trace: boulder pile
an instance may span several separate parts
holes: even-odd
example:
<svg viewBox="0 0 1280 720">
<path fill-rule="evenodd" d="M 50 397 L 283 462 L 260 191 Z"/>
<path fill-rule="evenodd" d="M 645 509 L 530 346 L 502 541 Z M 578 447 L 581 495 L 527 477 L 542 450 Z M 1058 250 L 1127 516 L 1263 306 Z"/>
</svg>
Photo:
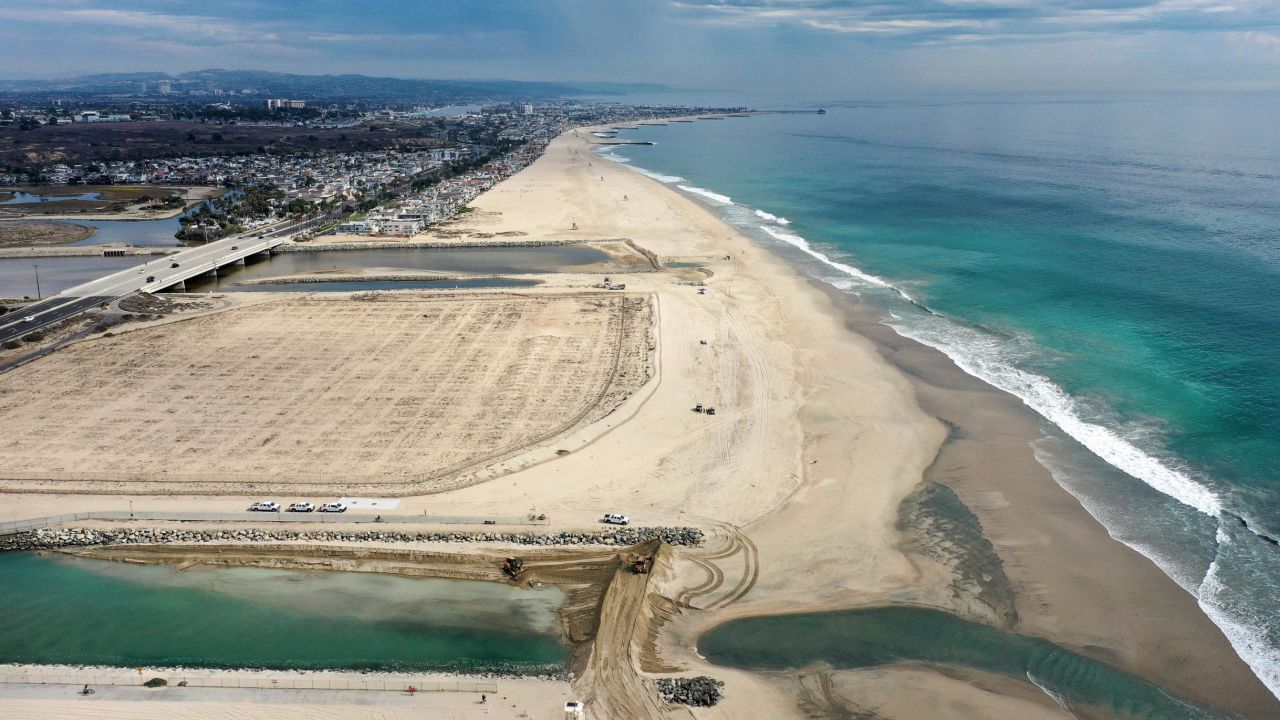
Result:
<svg viewBox="0 0 1280 720">
<path fill-rule="evenodd" d="M 205 530 L 169 528 L 112 528 L 104 529 L 69 527 L 65 528 L 41 528 L 0 537 L 0 551 L 13 551 L 130 544 L 192 544 L 205 543 L 299 541 L 330 542 L 494 542 L 540 546 L 606 545 L 611 546 L 629 546 L 655 539 L 677 546 L 698 546 L 704 537 L 702 531 L 689 527 L 629 527 L 597 532 L 562 532 L 550 534 L 499 532 L 432 532 L 307 530 L 250 528 Z"/>
<path fill-rule="evenodd" d="M 697 707 L 709 707 L 718 703 L 723 697 L 722 682 L 707 676 L 700 676 L 691 678 L 664 678 L 657 681 L 660 697 L 667 704 L 679 704 Z"/>
</svg>

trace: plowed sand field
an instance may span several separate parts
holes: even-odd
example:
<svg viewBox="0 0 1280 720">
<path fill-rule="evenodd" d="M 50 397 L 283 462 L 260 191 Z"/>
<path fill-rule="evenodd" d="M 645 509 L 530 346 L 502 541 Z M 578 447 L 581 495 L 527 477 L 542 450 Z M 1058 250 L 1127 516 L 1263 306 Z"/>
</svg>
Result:
<svg viewBox="0 0 1280 720">
<path fill-rule="evenodd" d="M 17 491 L 231 494 L 266 492 L 421 494 L 455 486 L 458 474 L 511 456 L 607 414 L 651 377 L 651 300 L 623 295 L 525 296 L 505 294 L 435 297 L 385 294 L 372 301 L 340 295 L 281 300 L 84 342 L 0 376 L 0 488 Z"/>
</svg>

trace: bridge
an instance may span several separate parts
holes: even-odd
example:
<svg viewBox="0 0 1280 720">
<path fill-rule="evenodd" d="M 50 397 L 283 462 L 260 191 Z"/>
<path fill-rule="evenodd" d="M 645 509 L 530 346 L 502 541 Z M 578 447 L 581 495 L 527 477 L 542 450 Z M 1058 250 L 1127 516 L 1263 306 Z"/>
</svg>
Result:
<svg viewBox="0 0 1280 720">
<path fill-rule="evenodd" d="M 141 264 L 68 289 L 48 298 L 0 317 L 0 343 L 49 327 L 96 307 L 139 291 L 156 292 L 168 289 L 185 289 L 185 281 L 203 276 L 216 276 L 219 269 L 233 265 L 243 265 L 249 256 L 269 255 L 276 247 L 289 241 L 291 237 L 329 219 L 322 217 L 316 219 L 284 223 L 262 230 L 232 236 L 145 262 Z"/>
</svg>

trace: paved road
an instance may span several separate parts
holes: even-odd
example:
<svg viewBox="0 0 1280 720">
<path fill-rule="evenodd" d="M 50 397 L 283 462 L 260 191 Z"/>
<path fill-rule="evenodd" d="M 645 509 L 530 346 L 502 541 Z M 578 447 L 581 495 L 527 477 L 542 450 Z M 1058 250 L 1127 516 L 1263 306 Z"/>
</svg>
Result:
<svg viewBox="0 0 1280 720">
<path fill-rule="evenodd" d="M 210 271 L 235 260 L 267 250 L 280 244 L 290 236 L 326 221 L 326 217 L 297 223 L 286 223 L 272 227 L 265 232 L 260 230 L 226 238 L 184 250 L 176 254 L 148 260 L 141 264 L 71 288 L 35 304 L 0 317 L 0 343 L 53 325 L 95 307 L 141 290 L 158 291 Z"/>
</svg>

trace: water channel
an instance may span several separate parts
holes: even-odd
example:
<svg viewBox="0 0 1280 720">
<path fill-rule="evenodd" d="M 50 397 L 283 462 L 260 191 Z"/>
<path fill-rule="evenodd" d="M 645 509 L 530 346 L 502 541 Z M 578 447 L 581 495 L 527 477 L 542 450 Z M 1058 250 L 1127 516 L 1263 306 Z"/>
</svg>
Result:
<svg viewBox="0 0 1280 720">
<path fill-rule="evenodd" d="M 556 587 L 517 588 L 493 582 L 401 577 L 365 573 L 198 567 L 180 572 L 169 566 L 140 565 L 81 559 L 55 554 L 13 553 L 0 556 L 0 662 L 172 667 L 507 671 L 543 671 L 564 666 L 570 651 L 560 636 L 557 610 L 564 602 L 564 593 Z"/>
<path fill-rule="evenodd" d="M 252 260 L 244 267 L 223 268 L 218 278 L 200 278 L 187 282 L 190 292 L 282 290 L 312 292 L 327 289 L 312 283 L 267 287 L 238 284 L 248 280 L 327 271 L 357 271 L 374 268 L 393 274 L 398 270 L 455 272 L 481 274 L 571 272 L 601 264 L 612 266 L 609 255 L 594 248 L 579 246 L 549 246 L 516 248 L 432 248 L 283 253 L 272 257 Z M 161 256 L 121 258 L 92 257 L 0 258 L 0 297 L 35 297 L 37 271 L 42 295 L 47 296 L 86 281 L 143 263 L 170 263 L 169 259 Z M 395 287 L 524 286 L 529 282 L 496 280 L 464 282 L 451 280 L 410 283 L 398 282 Z M 379 289 L 367 283 L 344 283 L 337 290 Z"/>
<path fill-rule="evenodd" d="M 96 200 L 101 197 L 101 192 L 95 192 L 67 195 L 41 195 L 18 191 L 12 191 L 12 197 L 0 201 L 0 205 L 25 205 L 46 202 L 75 201 L 87 201 Z"/>
<path fill-rule="evenodd" d="M 1003 632 L 984 625 L 967 622 L 945 612 L 913 607 L 888 607 L 849 611 L 745 618 L 720 625 L 700 637 L 697 651 L 713 663 L 750 670 L 789 670 L 823 662 L 840 669 L 856 669 L 904 663 L 920 663 L 955 666 L 1005 675 L 1034 683 L 1065 707 L 1087 708 L 1106 716 L 1150 720 L 1180 720 L 1231 717 L 1182 699 L 1153 684 L 1104 663 L 1067 650 L 1044 639 Z"/>
</svg>

